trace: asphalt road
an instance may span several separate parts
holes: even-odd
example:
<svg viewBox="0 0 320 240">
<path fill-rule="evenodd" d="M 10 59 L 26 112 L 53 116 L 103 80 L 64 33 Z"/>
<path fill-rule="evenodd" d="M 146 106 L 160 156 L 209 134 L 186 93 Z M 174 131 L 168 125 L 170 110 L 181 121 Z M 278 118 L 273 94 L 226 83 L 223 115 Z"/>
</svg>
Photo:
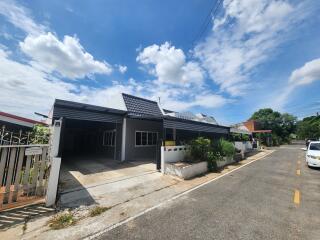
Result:
<svg viewBox="0 0 320 240">
<path fill-rule="evenodd" d="M 100 239 L 207 239 L 320 239 L 320 170 L 310 169 L 305 165 L 304 153 L 300 148 L 304 146 L 288 146 L 281 148 L 277 148 L 275 152 L 265 158 L 244 167 L 185 195 L 159 208 L 153 210 L 129 222 L 103 234 Z"/>
</svg>

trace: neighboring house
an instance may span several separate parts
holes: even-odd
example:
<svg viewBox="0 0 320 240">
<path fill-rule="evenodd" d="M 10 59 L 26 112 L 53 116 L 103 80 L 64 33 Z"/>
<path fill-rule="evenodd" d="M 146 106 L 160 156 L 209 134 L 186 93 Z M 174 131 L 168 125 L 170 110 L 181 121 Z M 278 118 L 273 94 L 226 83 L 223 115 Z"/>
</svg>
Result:
<svg viewBox="0 0 320 240">
<path fill-rule="evenodd" d="M 26 118 L 0 111 L 0 125 L 1 129 L 4 125 L 7 131 L 14 131 L 19 132 L 20 130 L 25 131 L 32 130 L 33 126 L 37 124 L 44 124 L 41 122 Z"/>
<path fill-rule="evenodd" d="M 214 118 L 201 114 L 195 115 L 191 113 L 180 113 L 173 111 L 160 108 L 157 102 L 142 98 L 126 94 L 122 94 L 118 100 L 113 104 L 112 108 L 103 107 L 61 100 L 56 99 L 51 114 L 52 120 L 62 119 L 61 136 L 59 150 L 59 155 L 63 157 L 77 154 L 97 155 L 112 159 L 117 159 L 122 161 L 129 160 L 147 160 L 160 162 L 160 146 L 168 141 L 172 141 L 177 145 L 185 143 L 187 141 L 199 136 L 205 136 L 213 138 L 227 137 L 230 132 L 230 128 L 225 126 L 218 125 Z"/>
<path fill-rule="evenodd" d="M 259 138 L 261 134 L 262 135 L 264 136 L 266 143 L 268 146 L 271 145 L 272 141 L 272 137 L 271 136 L 272 130 L 264 129 L 262 129 L 262 127 L 260 123 L 258 121 L 254 120 L 248 120 L 248 121 L 241 123 L 233 125 L 231 129 L 231 132 L 237 133 L 250 135 L 254 138 Z"/>
<path fill-rule="evenodd" d="M 252 136 L 252 132 L 250 131 L 249 130 L 243 123 L 238 123 L 240 124 L 231 125 L 231 127 L 230 132 L 233 133 L 245 135 L 247 135 L 251 137 Z"/>
<path fill-rule="evenodd" d="M 13 144 L 20 143 L 22 138 L 26 143 L 28 139 L 28 133 L 32 131 L 33 127 L 37 124 L 41 124 L 43 125 L 44 123 L 30 119 L 11 114 L 4 112 L 0 112 L 0 144 L 8 144 L 15 143 Z"/>
</svg>

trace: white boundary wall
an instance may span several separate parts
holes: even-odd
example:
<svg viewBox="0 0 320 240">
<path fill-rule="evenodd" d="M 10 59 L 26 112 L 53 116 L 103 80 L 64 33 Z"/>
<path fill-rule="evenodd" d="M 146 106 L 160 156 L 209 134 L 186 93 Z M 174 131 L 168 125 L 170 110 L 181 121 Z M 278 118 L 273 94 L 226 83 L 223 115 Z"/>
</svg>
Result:
<svg viewBox="0 0 320 240">
<path fill-rule="evenodd" d="M 250 141 L 242 141 L 244 142 L 236 141 L 238 142 L 234 142 L 235 147 L 240 150 L 244 153 L 248 152 L 252 150 L 253 150 L 253 149 L 252 145 Z"/>
<path fill-rule="evenodd" d="M 161 149 L 161 172 L 164 173 L 165 169 L 165 163 L 172 163 L 182 161 L 186 155 L 188 150 L 188 147 L 186 146 L 162 146 Z"/>
</svg>

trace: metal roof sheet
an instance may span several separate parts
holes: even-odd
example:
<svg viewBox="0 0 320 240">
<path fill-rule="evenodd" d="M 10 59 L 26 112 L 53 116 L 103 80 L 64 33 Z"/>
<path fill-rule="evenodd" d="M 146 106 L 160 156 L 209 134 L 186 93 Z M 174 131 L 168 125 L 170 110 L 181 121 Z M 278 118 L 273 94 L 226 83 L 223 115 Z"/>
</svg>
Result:
<svg viewBox="0 0 320 240">
<path fill-rule="evenodd" d="M 126 111 L 115 109 L 97 106 L 86 104 L 68 101 L 62 100 L 57 99 L 54 104 L 53 113 L 53 118 L 56 119 L 63 117 L 68 119 L 85 120 L 89 121 L 108 122 L 118 123 L 122 122 L 123 117 L 126 113 Z"/>
</svg>

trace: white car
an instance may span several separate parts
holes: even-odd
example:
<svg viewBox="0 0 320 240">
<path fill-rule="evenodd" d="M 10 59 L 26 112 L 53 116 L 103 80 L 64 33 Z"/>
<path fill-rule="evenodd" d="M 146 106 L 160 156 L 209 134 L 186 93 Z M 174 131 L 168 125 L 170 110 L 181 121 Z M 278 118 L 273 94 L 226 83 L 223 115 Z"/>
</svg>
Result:
<svg viewBox="0 0 320 240">
<path fill-rule="evenodd" d="M 308 166 L 311 167 L 320 167 L 320 141 L 311 141 L 307 149 L 306 156 L 306 161 Z"/>
</svg>

